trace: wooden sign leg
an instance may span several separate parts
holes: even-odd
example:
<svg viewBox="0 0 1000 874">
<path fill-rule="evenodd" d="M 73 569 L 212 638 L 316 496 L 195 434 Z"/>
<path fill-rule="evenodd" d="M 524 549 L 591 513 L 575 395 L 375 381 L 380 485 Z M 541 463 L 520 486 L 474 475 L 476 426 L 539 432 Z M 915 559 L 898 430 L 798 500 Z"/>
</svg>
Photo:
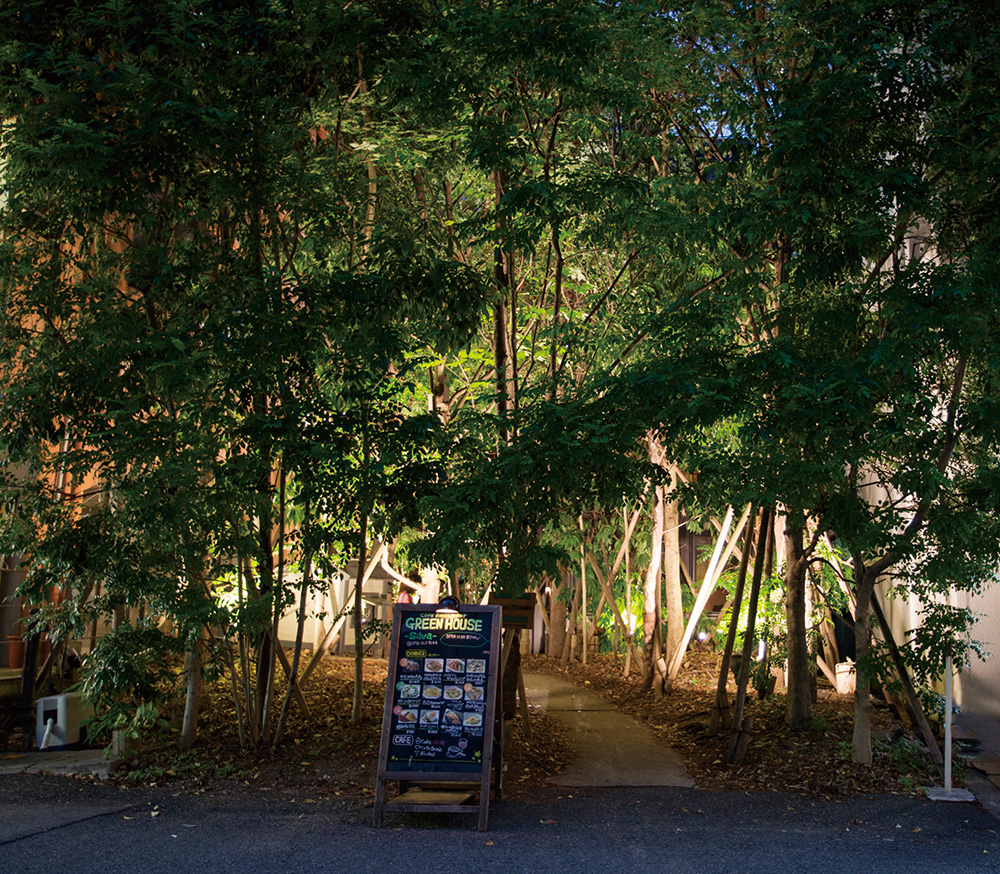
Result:
<svg viewBox="0 0 1000 874">
<path fill-rule="evenodd" d="M 385 799 L 385 780 L 379 777 L 376 782 L 376 786 L 373 811 L 373 826 L 380 829 L 383 823 L 383 815 Z"/>
</svg>

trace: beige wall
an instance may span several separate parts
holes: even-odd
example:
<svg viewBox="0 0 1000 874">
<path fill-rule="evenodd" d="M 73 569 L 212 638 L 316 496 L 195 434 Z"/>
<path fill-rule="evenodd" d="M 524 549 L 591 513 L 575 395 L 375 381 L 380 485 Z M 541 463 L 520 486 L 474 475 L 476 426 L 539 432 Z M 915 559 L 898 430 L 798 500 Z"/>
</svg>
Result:
<svg viewBox="0 0 1000 874">
<path fill-rule="evenodd" d="M 952 592 L 949 603 L 956 607 L 969 608 L 981 615 L 972 630 L 971 637 L 981 643 L 990 656 L 984 659 L 972 655 L 970 664 L 956 678 L 954 688 L 955 702 L 962 711 L 971 714 L 1000 718 L 1000 624 L 1000 580 L 977 596 L 964 592 Z M 901 599 L 885 598 L 884 587 L 880 587 L 880 594 L 893 635 L 898 643 L 905 641 L 910 630 L 920 623 L 919 606 L 915 598 Z M 937 690 L 943 693 L 943 682 Z"/>
</svg>

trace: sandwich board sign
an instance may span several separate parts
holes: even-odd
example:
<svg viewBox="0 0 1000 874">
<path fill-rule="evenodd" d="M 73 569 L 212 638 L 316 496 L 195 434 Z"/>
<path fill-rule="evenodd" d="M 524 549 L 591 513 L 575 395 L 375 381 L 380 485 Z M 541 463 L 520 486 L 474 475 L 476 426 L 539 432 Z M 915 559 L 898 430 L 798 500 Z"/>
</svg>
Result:
<svg viewBox="0 0 1000 874">
<path fill-rule="evenodd" d="M 455 609 L 444 609 L 436 605 L 395 604 L 374 808 L 375 826 L 381 826 L 384 811 L 479 812 L 479 830 L 486 829 L 492 765 L 502 770 L 501 755 L 494 755 L 494 745 L 501 628 L 501 608 L 496 606 L 460 605 Z M 386 781 L 400 781 L 401 795 L 386 801 Z M 478 807 L 470 802 L 478 789 Z"/>
</svg>

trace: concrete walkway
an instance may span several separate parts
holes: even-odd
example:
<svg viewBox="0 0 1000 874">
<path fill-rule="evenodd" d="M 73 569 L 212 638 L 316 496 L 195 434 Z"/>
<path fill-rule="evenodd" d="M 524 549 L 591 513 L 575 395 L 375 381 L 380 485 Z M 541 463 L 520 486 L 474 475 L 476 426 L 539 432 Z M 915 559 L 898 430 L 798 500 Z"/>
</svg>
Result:
<svg viewBox="0 0 1000 874">
<path fill-rule="evenodd" d="M 87 749 L 44 752 L 12 753 L 0 754 L 0 774 L 93 775 L 102 780 L 107 779 L 112 762 L 105 755 L 103 749 Z"/>
<path fill-rule="evenodd" d="M 627 787 L 650 786 L 694 787 L 695 783 L 687 772 L 682 759 L 676 752 L 659 742 L 648 729 L 617 710 L 590 690 L 579 687 L 561 676 L 525 672 L 524 679 L 529 705 L 541 708 L 568 730 L 570 743 L 579 754 L 578 758 L 550 782 L 556 786 L 595 787 Z"/>
</svg>

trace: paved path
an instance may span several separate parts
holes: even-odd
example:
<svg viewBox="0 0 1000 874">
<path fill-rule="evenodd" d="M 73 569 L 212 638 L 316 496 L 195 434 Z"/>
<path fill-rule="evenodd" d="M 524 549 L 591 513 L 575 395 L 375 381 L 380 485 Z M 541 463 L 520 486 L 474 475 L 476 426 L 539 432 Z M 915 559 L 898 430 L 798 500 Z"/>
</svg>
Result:
<svg viewBox="0 0 1000 874">
<path fill-rule="evenodd" d="M 561 676 L 526 672 L 524 679 L 529 704 L 543 709 L 568 730 L 570 743 L 579 754 L 576 760 L 549 782 L 557 786 L 598 787 L 630 787 L 649 786 L 694 787 L 695 783 L 687 772 L 682 759 L 676 752 L 658 741 L 648 729 L 617 710 L 590 690 L 579 687 Z"/>
<path fill-rule="evenodd" d="M 72 750 L 60 751 L 0 754 L 0 775 L 10 774 L 93 775 L 103 780 L 108 778 L 110 763 L 102 748 L 94 750 Z"/>
</svg>

